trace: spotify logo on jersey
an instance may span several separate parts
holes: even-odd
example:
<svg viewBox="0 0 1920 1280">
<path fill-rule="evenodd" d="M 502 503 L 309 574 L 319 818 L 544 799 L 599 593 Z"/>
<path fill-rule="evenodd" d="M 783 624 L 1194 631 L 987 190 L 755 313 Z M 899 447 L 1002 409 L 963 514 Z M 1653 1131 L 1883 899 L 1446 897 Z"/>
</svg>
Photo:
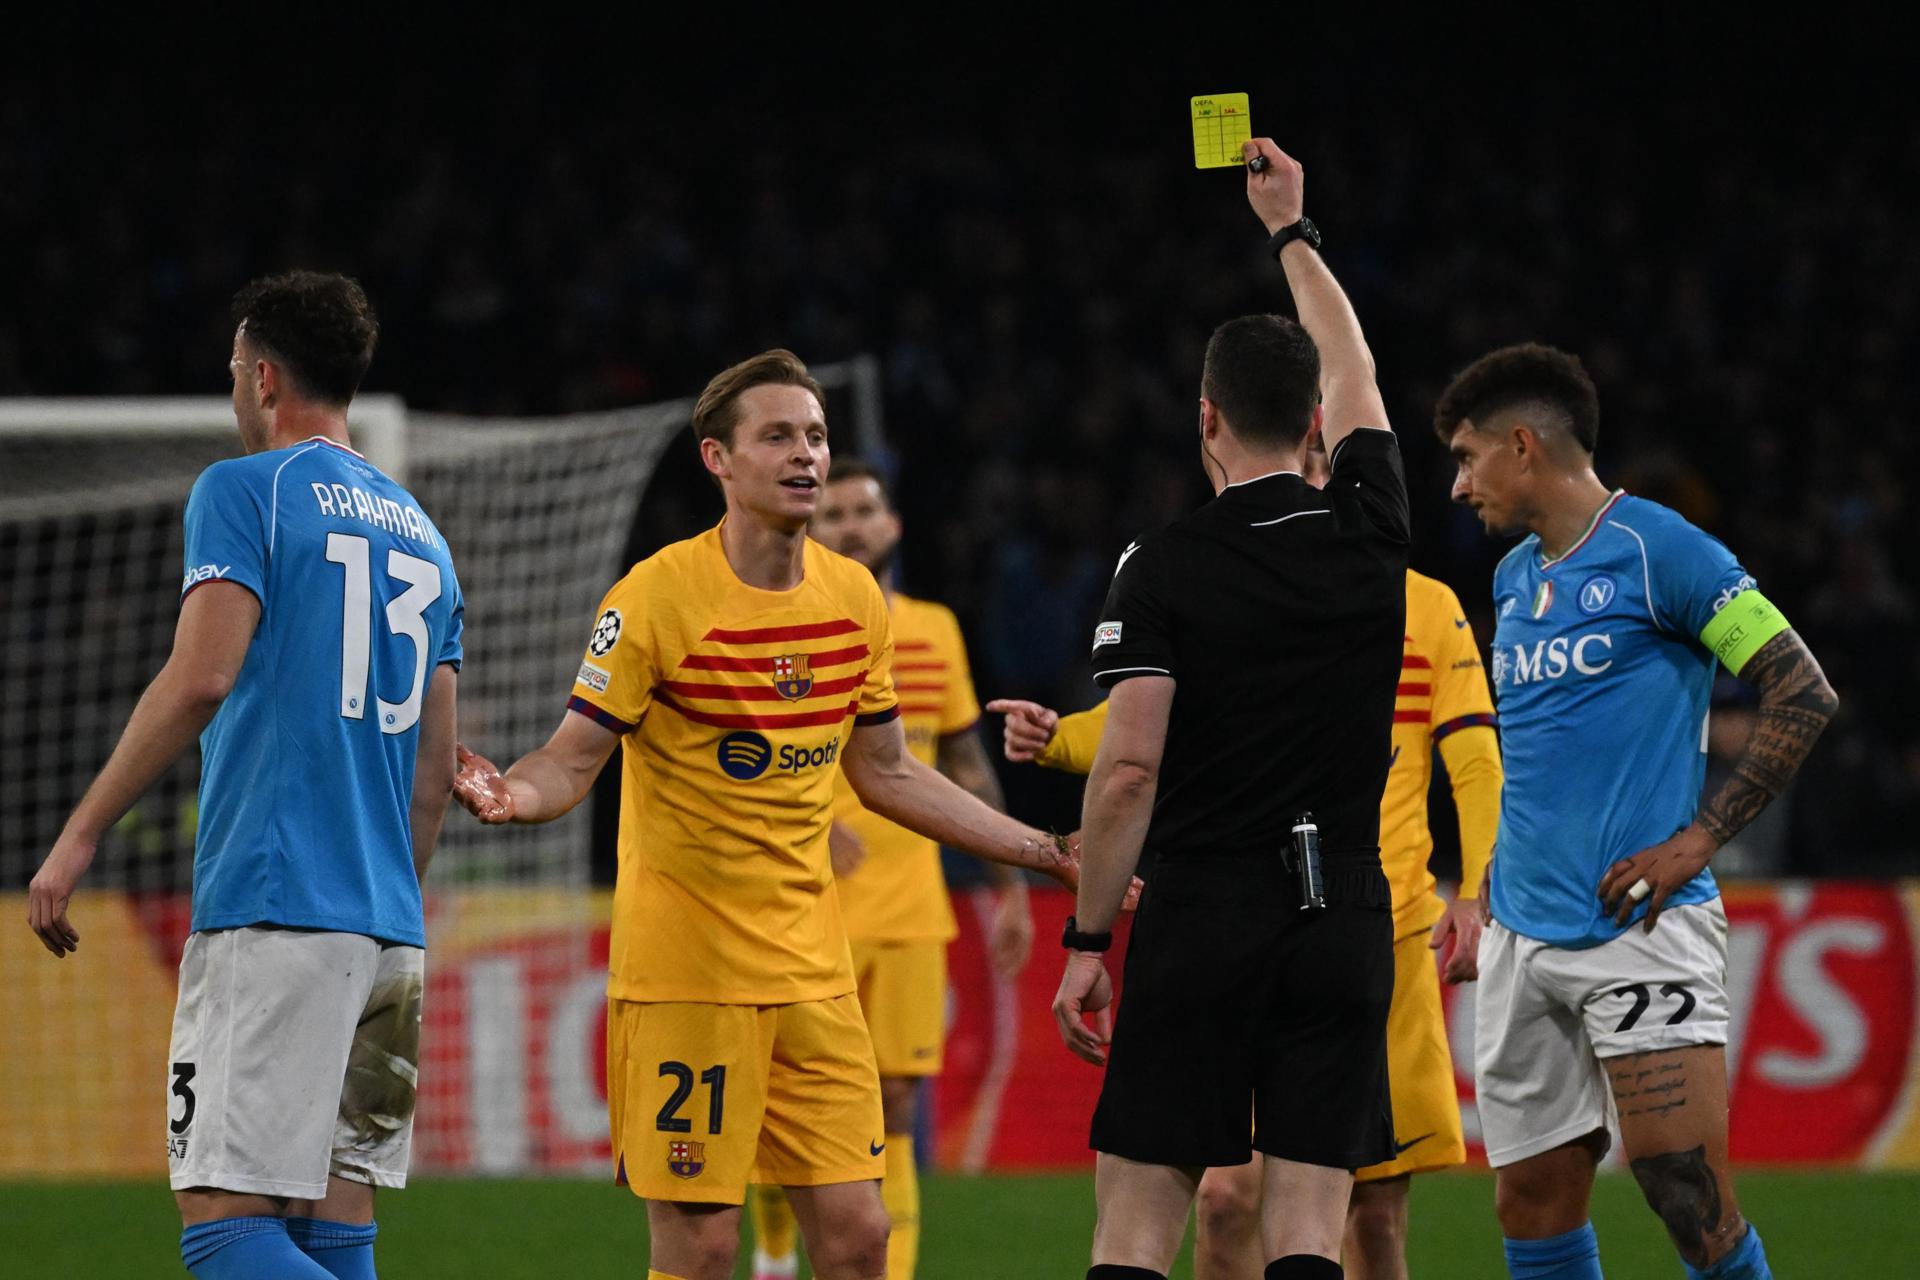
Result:
<svg viewBox="0 0 1920 1280">
<path fill-rule="evenodd" d="M 718 743 L 717 754 L 719 765 L 731 778 L 743 781 L 754 780 L 765 771 L 771 759 L 772 749 L 767 739 L 757 732 L 739 731 L 727 735 Z"/>
</svg>

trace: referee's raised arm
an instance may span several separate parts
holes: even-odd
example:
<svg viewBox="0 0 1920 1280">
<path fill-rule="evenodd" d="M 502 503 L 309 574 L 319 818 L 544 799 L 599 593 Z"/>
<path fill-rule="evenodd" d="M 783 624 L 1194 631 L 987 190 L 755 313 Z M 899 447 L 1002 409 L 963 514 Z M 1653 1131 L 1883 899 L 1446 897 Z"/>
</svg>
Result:
<svg viewBox="0 0 1920 1280">
<path fill-rule="evenodd" d="M 1242 144 L 1247 160 L 1263 155 L 1268 162 L 1262 170 L 1247 169 L 1248 201 L 1271 235 L 1270 249 L 1285 271 L 1300 321 L 1320 351 L 1324 416 L 1322 436 L 1329 455 L 1356 428 L 1391 429 L 1377 384 L 1374 361 L 1357 317 L 1344 292 L 1319 254 L 1320 232 L 1304 215 L 1304 172 L 1300 163 L 1279 149 L 1270 138 L 1261 137 Z"/>
</svg>

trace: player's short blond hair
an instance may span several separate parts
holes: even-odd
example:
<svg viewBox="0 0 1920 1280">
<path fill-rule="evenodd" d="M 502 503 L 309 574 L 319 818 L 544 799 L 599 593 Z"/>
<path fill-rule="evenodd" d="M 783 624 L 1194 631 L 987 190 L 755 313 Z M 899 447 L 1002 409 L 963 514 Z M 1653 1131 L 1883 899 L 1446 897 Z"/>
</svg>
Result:
<svg viewBox="0 0 1920 1280">
<path fill-rule="evenodd" d="M 737 422 L 736 404 L 740 395 L 753 387 L 764 385 L 791 385 L 806 388 L 825 409 L 824 390 L 797 355 L 785 348 L 775 348 L 755 355 L 724 370 L 711 379 L 698 398 L 692 414 L 692 426 L 697 442 L 711 437 L 730 447 L 733 430 Z"/>
</svg>

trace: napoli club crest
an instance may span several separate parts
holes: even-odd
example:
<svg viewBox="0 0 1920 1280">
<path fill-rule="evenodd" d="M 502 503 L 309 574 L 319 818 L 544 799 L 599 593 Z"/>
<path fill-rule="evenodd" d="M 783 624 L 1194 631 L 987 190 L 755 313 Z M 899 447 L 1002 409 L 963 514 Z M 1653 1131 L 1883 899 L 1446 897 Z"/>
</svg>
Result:
<svg viewBox="0 0 1920 1280">
<path fill-rule="evenodd" d="M 782 698 L 795 701 L 805 698 L 811 691 L 810 654 L 775 657 L 773 663 L 774 686 Z"/>
<path fill-rule="evenodd" d="M 687 1141 L 672 1141 L 669 1145 L 667 1167 L 672 1174 L 683 1179 L 690 1179 L 699 1175 L 704 1169 L 704 1143 Z"/>
</svg>

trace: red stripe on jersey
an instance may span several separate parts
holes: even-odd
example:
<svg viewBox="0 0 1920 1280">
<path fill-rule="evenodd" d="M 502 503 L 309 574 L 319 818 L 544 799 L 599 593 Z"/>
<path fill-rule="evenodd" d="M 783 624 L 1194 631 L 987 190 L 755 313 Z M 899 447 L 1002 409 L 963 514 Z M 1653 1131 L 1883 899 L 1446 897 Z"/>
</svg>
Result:
<svg viewBox="0 0 1920 1280">
<path fill-rule="evenodd" d="M 949 665 L 946 661 L 915 660 L 913 661 L 898 661 L 893 664 L 894 671 L 944 671 Z"/>
<path fill-rule="evenodd" d="M 1403 669 L 1431 669 L 1431 663 L 1427 658 L 1416 655 L 1403 655 Z"/>
<path fill-rule="evenodd" d="M 934 646 L 931 641 L 921 640 L 897 640 L 895 645 L 896 651 L 911 652 L 921 652 L 933 650 Z"/>
<path fill-rule="evenodd" d="M 738 657 L 726 655 L 689 655 L 680 662 L 682 670 L 763 673 L 771 673 L 775 657 Z M 845 648 L 822 651 L 808 655 L 813 666 L 822 667 L 841 665 L 861 659 L 868 655 L 868 647 L 863 644 Z"/>
<path fill-rule="evenodd" d="M 857 703 L 853 702 L 821 711 L 779 715 L 727 714 L 706 712 L 683 706 L 663 693 L 656 695 L 656 701 L 695 723 L 722 728 L 778 729 L 799 728 L 838 724 L 857 710 Z"/>
<path fill-rule="evenodd" d="M 1431 683 L 1399 683 L 1396 690 L 1397 696 L 1430 696 L 1432 691 Z"/>
<path fill-rule="evenodd" d="M 944 704 L 920 704 L 902 703 L 899 708 L 903 714 L 928 714 L 937 715 L 942 713 L 945 709 Z"/>
<path fill-rule="evenodd" d="M 916 682 L 896 682 L 895 689 L 900 692 L 939 693 L 946 693 L 947 685 L 943 682 L 932 683 Z"/>
<path fill-rule="evenodd" d="M 1421 710 L 1396 710 L 1393 717 L 1393 723 L 1417 723 L 1421 724 L 1430 723 L 1431 719 L 1431 709 Z"/>
<path fill-rule="evenodd" d="M 735 630 L 714 628 L 704 635 L 703 640 L 723 644 L 745 645 L 813 639 L 859 632 L 862 628 L 850 619 L 841 619 L 828 622 Z"/>
<path fill-rule="evenodd" d="M 799 701 L 803 699 L 785 699 L 773 685 L 733 685 L 669 680 L 659 686 L 672 694 L 695 699 L 741 701 Z M 816 680 L 805 698 L 810 699 L 846 693 L 859 687 L 867 674 L 863 672 L 853 675 L 824 681 Z"/>
</svg>

